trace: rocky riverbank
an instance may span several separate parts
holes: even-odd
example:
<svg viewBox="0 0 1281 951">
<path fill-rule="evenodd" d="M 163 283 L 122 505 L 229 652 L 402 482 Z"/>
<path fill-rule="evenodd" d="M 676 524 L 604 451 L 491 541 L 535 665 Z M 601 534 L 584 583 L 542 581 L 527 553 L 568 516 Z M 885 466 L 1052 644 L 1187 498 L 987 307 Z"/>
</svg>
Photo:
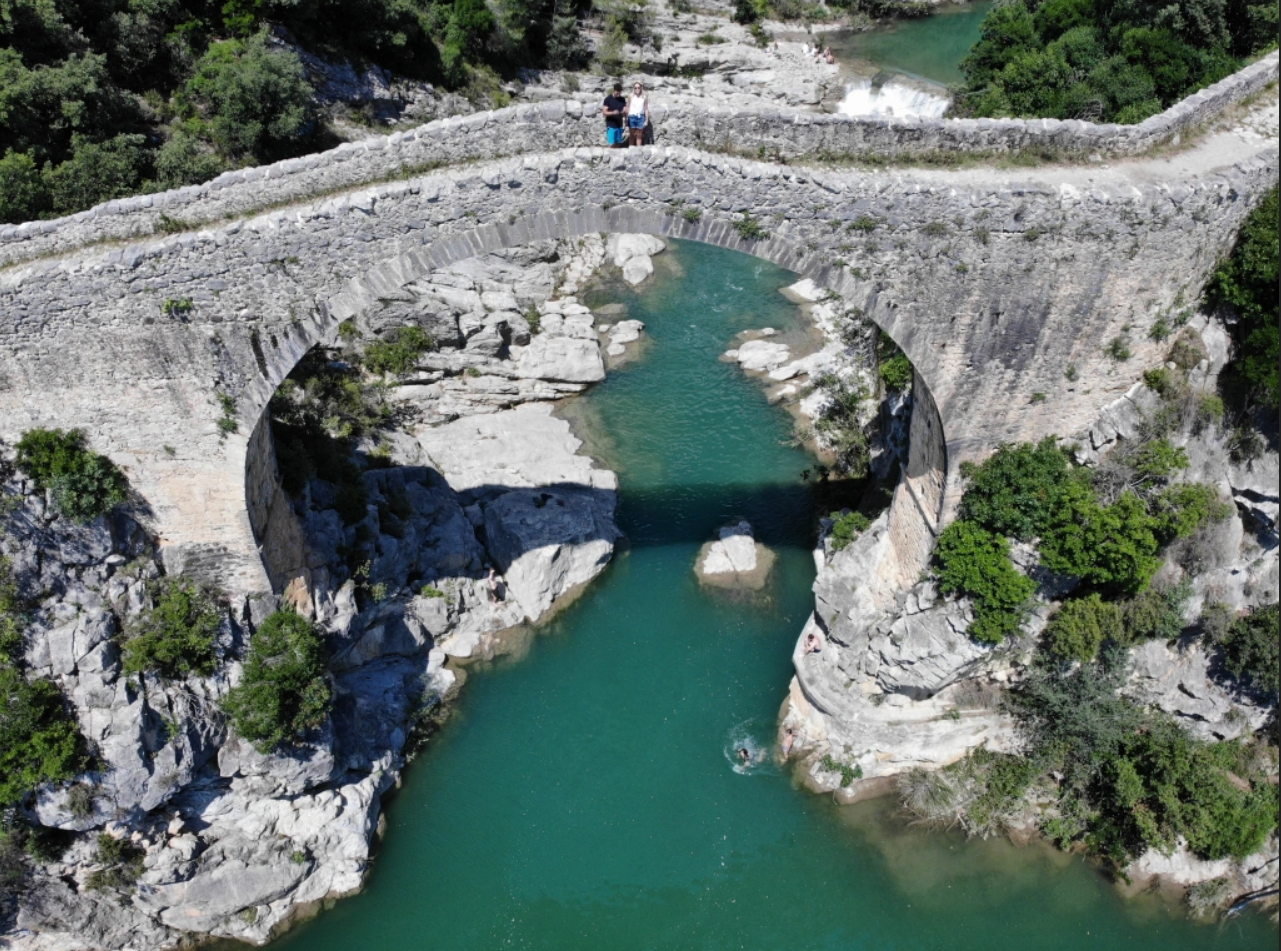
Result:
<svg viewBox="0 0 1281 951">
<path fill-rule="evenodd" d="M 418 326 L 435 342 L 385 388 L 395 423 L 361 438 L 363 515 L 342 512 L 342 487 L 311 476 L 270 525 L 300 567 L 285 599 L 322 628 L 328 648 L 333 711 L 305 740 L 263 754 L 233 733 L 220 707 L 241 678 L 244 648 L 271 605 L 221 600 L 216 667 L 209 675 L 174 678 L 123 672 L 121 647 L 153 604 L 162 568 L 141 499 L 83 527 L 67 520 L 17 471 L 3 484 L 4 516 L 0 543 L 28 607 L 28 675 L 51 680 L 62 690 L 93 753 L 93 767 L 69 782 L 42 787 L 26 807 L 30 823 L 61 832 L 60 853 L 32 863 L 21 888 L 6 946 L 27 949 L 165 948 L 205 935 L 262 943 L 298 916 L 360 889 L 379 825 L 380 801 L 458 690 L 461 663 L 507 650 L 512 632 L 540 622 L 575 595 L 608 564 L 619 535 L 613 520 L 618 479 L 593 464 L 552 406 L 605 377 L 604 348 L 617 360 L 642 339 L 643 327 L 617 321 L 603 330 L 572 294 L 612 256 L 620 270 L 662 250 L 662 243 L 640 236 L 592 236 L 487 256 L 437 272 L 354 329 L 372 342 Z M 104 834 L 133 856 L 124 867 L 102 848 Z"/>
<path fill-rule="evenodd" d="M 1024 677 L 1041 631 L 1074 582 L 1039 569 L 1033 548 L 1015 546 L 1014 563 L 1038 583 L 1033 610 L 1017 639 L 993 648 L 968 636 L 974 610 L 967 599 L 942 597 L 927 561 L 903 555 L 918 550 L 897 536 L 911 519 L 891 518 L 911 501 L 911 486 L 900 481 L 893 505 L 852 538 L 839 538 L 833 515 L 817 550 L 816 609 L 798 640 L 793 659 L 796 671 L 780 721 L 780 733 L 794 731 L 798 773 L 807 786 L 847 802 L 896 791 L 898 779 L 914 769 L 936 770 L 957 762 L 980 747 L 992 752 L 1017 752 L 1024 743 L 1002 701 L 1009 685 Z M 1190 414 L 1172 440 L 1187 456 L 1186 480 L 1207 484 L 1236 504 L 1229 517 L 1172 546 L 1153 583 L 1165 591 L 1185 582 L 1184 635 L 1172 641 L 1149 640 L 1131 649 L 1128 695 L 1165 711 L 1195 736 L 1211 742 L 1249 736 L 1268 722 L 1273 709 L 1223 676 L 1200 619 L 1207 606 L 1229 617 L 1278 601 L 1276 451 L 1266 451 L 1250 461 L 1234 461 L 1231 440 L 1241 438 L 1226 426 L 1193 422 Z M 1126 870 L 1135 883 L 1185 887 L 1214 879 L 1239 895 L 1277 886 L 1276 834 L 1260 852 L 1243 860 L 1201 860 L 1182 842 L 1169 855 L 1150 849 Z M 1094 426 L 1069 438 L 1081 464 L 1108 466 L 1111 451 L 1136 441 L 1166 404 L 1152 387 L 1140 381 L 1105 411 Z M 1229 339 L 1220 322 L 1197 314 L 1181 334 L 1191 391 L 1212 393 L 1229 354 Z M 867 373 L 867 349 L 844 346 L 832 322 L 826 323 L 829 359 L 848 377 Z M 1027 801 L 1003 826 L 1014 835 L 1036 834 L 1051 803 Z"/>
</svg>

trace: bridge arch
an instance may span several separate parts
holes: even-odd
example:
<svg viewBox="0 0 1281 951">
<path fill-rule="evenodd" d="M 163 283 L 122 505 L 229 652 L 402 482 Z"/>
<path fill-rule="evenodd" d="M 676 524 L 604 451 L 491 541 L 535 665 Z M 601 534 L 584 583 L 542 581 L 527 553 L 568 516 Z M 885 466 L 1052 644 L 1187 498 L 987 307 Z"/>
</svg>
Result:
<svg viewBox="0 0 1281 951">
<path fill-rule="evenodd" d="M 132 245 L 91 245 L 0 271 L 0 435 L 9 438 L 33 426 L 77 426 L 118 462 L 150 504 L 171 565 L 207 576 L 229 590 L 262 591 L 266 583 L 244 496 L 250 436 L 277 385 L 307 350 L 336 331 L 338 323 L 429 270 L 494 249 L 587 232 L 643 232 L 710 243 L 764 257 L 844 296 L 885 330 L 912 359 L 936 408 L 947 467 L 1005 441 L 1080 430 L 1133 382 L 1103 351 L 1108 339 L 1128 333 L 1138 361 L 1160 359 L 1146 331 L 1181 291 L 1190 298 L 1250 207 L 1277 177 L 1276 147 L 1212 172 L 1154 185 L 1137 176 L 1070 185 L 1059 170 L 1019 177 L 992 170 L 963 175 L 800 168 L 675 147 L 617 151 L 577 148 L 450 168 L 350 191 Z M 752 238 L 744 216 L 751 216 L 768 235 Z M 1075 366 L 1078 383 L 1063 384 L 1066 366 Z"/>
</svg>

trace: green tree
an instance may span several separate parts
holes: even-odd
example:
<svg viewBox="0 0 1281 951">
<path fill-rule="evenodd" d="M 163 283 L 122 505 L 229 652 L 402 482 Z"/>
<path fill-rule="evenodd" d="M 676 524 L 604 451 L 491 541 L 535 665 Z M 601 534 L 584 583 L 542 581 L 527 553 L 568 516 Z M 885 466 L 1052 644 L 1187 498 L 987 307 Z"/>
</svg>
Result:
<svg viewBox="0 0 1281 951">
<path fill-rule="evenodd" d="M 121 134 L 100 143 L 91 142 L 77 136 L 73 140 L 73 155 L 55 167 L 45 169 L 43 176 L 54 210 L 59 214 L 69 214 L 103 202 L 137 193 L 150 168 L 150 154 L 145 147 L 145 137 L 141 135 Z"/>
<path fill-rule="evenodd" d="M 151 585 L 152 606 L 142 615 L 123 646 L 123 668 L 126 673 L 137 674 L 151 669 L 166 678 L 181 678 L 193 673 L 201 675 L 212 673 L 216 665 L 216 640 L 222 615 L 211 596 L 192 579 L 175 577 Z"/>
<path fill-rule="evenodd" d="M 1281 403 L 1281 371 L 1277 368 L 1281 349 L 1281 333 L 1278 329 L 1278 304 L 1279 248 L 1278 225 L 1279 207 L 1278 190 L 1274 187 L 1246 220 L 1241 229 L 1231 256 L 1219 265 L 1207 285 L 1206 297 L 1210 303 L 1229 306 L 1236 311 L 1239 319 L 1233 328 L 1234 360 L 1229 372 L 1241 393 L 1239 398 L 1248 403 L 1258 403 L 1275 411 Z"/>
<path fill-rule="evenodd" d="M 1026 605 L 1036 588 L 1035 583 L 1017 570 L 1010 559 L 1008 541 L 1003 537 L 987 531 L 975 523 L 959 518 L 941 534 L 936 551 L 939 567 L 940 590 L 944 593 L 968 596 L 973 601 L 974 619 L 969 630 L 970 635 L 981 642 L 995 644 L 1016 633 L 1022 621 Z"/>
<path fill-rule="evenodd" d="M 962 463 L 961 474 L 968 480 L 961 507 L 962 517 L 978 524 L 991 532 L 1027 541 L 1043 532 L 1068 483 L 1085 475 L 1076 476 L 1068 456 L 1057 444 L 1056 438 L 1050 437 L 1035 445 L 1028 443 L 1002 445 L 983 464 Z"/>
<path fill-rule="evenodd" d="M 1102 506 L 1087 483 L 1070 481 L 1051 515 L 1040 544 L 1040 561 L 1048 568 L 1079 577 L 1088 584 L 1112 592 L 1132 594 L 1142 590 L 1160 565 L 1158 532 L 1162 524 L 1148 513 L 1146 505 L 1132 492 L 1125 492 L 1110 506 Z"/>
<path fill-rule="evenodd" d="M 67 713 L 62 693 L 48 680 L 28 680 L 20 669 L 12 663 L 0 662 L 0 807 L 13 806 L 40 783 L 70 779 L 82 764 L 80 738 L 76 723 Z"/>
<path fill-rule="evenodd" d="M 156 183 L 166 189 L 179 188 L 187 185 L 200 184 L 217 176 L 226 168 L 225 164 L 210 148 L 191 135 L 179 130 L 159 150 L 155 157 Z"/>
<path fill-rule="evenodd" d="M 224 704 L 237 733 L 263 752 L 299 739 L 324 722 L 330 710 L 332 693 L 326 674 L 327 652 L 322 638 L 310 621 L 290 611 L 277 611 L 264 620 L 251 639 L 242 682 L 230 691 Z"/>
<path fill-rule="evenodd" d="M 1234 677 L 1243 680 L 1258 693 L 1275 699 L 1281 690 L 1281 619 L 1278 604 L 1274 603 L 1256 609 L 1233 622 L 1219 644 L 1225 669 Z"/>
<path fill-rule="evenodd" d="M 303 147 L 305 134 L 313 123 L 312 90 L 306 80 L 300 60 L 294 53 L 269 49 L 263 33 L 247 40 L 228 40 L 212 44 L 197 64 L 185 88 L 185 95 L 200 108 L 206 133 L 219 150 L 229 158 L 262 161 L 290 154 Z"/>
<path fill-rule="evenodd" d="M 74 521 L 87 522 L 125 501 L 127 494 L 127 482 L 123 474 L 107 457 L 92 452 L 85 447 L 84 433 L 76 429 L 72 431 L 36 429 L 25 432 L 17 444 L 17 465 L 30 476 L 41 491 L 48 490 L 61 513 Z"/>
<path fill-rule="evenodd" d="M 18 223 L 38 219 L 50 205 L 50 200 L 35 161 L 29 154 L 8 150 L 0 160 L 0 223 Z"/>
</svg>

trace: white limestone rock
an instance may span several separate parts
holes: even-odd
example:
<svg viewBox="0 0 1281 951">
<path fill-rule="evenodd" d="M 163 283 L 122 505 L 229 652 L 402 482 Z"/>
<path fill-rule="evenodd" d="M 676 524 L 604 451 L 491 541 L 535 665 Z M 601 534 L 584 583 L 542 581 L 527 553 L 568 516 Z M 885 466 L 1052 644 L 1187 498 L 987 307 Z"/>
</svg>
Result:
<svg viewBox="0 0 1281 951">
<path fill-rule="evenodd" d="M 645 234 L 610 234 L 606 240 L 604 252 L 616 267 L 623 267 L 627 261 L 637 257 L 650 257 L 665 250 L 666 244 L 656 236 Z"/>
<path fill-rule="evenodd" d="M 764 586 L 775 559 L 774 553 L 755 541 L 750 523 L 741 519 L 719 529 L 717 540 L 704 545 L 696 558 L 695 571 L 701 581 L 718 587 L 757 590 Z"/>
<path fill-rule="evenodd" d="M 746 371 L 769 371 L 781 366 L 789 360 L 790 349 L 784 344 L 762 339 L 753 339 L 742 343 L 737 349 L 737 362 Z"/>
<path fill-rule="evenodd" d="M 598 342 L 593 339 L 581 339 L 541 334 L 534 337 L 521 354 L 517 366 L 517 374 L 520 378 L 581 383 L 599 382 L 605 378 L 605 369 Z"/>
<path fill-rule="evenodd" d="M 618 533 L 612 520 L 617 497 L 613 491 L 555 484 L 544 489 L 526 489 L 507 492 L 483 506 L 488 547 L 506 581 L 509 594 L 518 602 L 530 622 L 538 620 L 551 608 L 553 602 L 594 578 L 610 560 Z"/>
</svg>

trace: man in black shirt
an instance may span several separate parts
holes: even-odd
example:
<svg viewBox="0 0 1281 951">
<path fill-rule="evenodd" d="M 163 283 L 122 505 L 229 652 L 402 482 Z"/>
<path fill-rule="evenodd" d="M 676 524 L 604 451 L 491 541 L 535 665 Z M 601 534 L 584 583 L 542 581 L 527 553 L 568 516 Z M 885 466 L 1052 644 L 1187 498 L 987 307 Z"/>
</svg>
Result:
<svg viewBox="0 0 1281 951">
<path fill-rule="evenodd" d="M 607 144 L 613 148 L 625 148 L 626 140 L 623 125 L 623 118 L 627 108 L 627 102 L 621 95 L 623 88 L 621 82 L 616 82 L 613 86 L 613 92 L 605 98 L 602 110 L 606 122 Z"/>
</svg>

